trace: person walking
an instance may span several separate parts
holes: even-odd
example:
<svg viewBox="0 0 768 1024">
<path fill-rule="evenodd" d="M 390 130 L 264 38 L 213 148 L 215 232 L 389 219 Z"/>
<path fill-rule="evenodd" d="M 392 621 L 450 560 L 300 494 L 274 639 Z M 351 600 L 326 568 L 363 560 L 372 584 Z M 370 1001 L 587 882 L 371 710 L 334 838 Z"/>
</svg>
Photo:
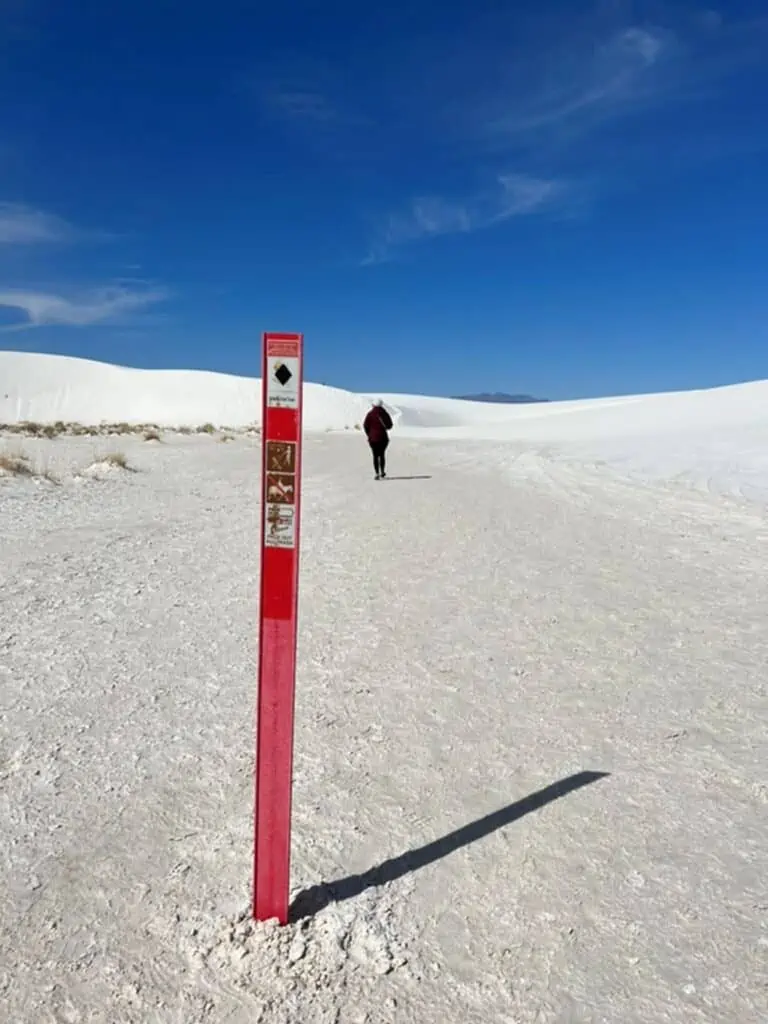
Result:
<svg viewBox="0 0 768 1024">
<path fill-rule="evenodd" d="M 378 399 L 367 414 L 363 423 L 363 428 L 366 434 L 373 456 L 375 479 L 379 480 L 386 477 L 386 470 L 385 453 L 389 443 L 388 431 L 393 428 L 393 422 L 382 401 Z"/>
</svg>

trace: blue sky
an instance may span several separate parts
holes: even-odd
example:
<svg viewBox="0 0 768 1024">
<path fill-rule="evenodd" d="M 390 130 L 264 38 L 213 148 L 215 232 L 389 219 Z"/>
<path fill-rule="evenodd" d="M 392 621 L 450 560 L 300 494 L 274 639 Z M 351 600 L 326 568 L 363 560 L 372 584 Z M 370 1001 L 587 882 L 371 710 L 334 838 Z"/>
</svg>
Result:
<svg viewBox="0 0 768 1024">
<path fill-rule="evenodd" d="M 709 386 L 768 376 L 768 19 L 764 3 L 731 0 L 716 7 L 686 3 L 416 0 L 402 4 L 148 0 L 0 0 L 0 347 L 77 355 L 140 366 L 193 367 L 256 375 L 262 329 L 305 332 L 308 378 L 354 389 L 445 394 L 481 390 L 523 391 L 552 398 Z"/>
</svg>

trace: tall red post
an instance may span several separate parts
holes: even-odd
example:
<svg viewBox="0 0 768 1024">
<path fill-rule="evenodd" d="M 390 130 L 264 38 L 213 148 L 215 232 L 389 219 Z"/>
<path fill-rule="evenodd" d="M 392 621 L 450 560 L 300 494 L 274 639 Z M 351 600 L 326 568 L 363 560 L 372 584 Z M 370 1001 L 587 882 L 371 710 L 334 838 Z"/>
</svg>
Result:
<svg viewBox="0 0 768 1024">
<path fill-rule="evenodd" d="M 288 922 L 297 625 L 302 437 L 303 367 L 303 334 L 263 334 L 262 377 L 262 462 L 261 569 L 256 753 L 253 918 L 261 921 L 277 918 L 282 925 Z"/>
</svg>

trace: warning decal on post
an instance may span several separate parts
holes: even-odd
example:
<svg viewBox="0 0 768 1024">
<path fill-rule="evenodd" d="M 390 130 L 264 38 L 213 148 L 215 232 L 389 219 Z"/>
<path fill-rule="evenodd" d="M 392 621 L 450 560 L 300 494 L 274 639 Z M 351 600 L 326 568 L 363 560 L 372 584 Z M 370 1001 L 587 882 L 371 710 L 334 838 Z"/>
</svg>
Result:
<svg viewBox="0 0 768 1024">
<path fill-rule="evenodd" d="M 275 548 L 295 548 L 295 505 L 286 503 L 270 501 L 266 506 L 264 547 Z"/>
<path fill-rule="evenodd" d="M 289 336 L 265 335 L 266 358 L 269 358 L 282 356 L 294 358 L 299 358 L 300 354 L 300 336 L 295 335 Z"/>
</svg>

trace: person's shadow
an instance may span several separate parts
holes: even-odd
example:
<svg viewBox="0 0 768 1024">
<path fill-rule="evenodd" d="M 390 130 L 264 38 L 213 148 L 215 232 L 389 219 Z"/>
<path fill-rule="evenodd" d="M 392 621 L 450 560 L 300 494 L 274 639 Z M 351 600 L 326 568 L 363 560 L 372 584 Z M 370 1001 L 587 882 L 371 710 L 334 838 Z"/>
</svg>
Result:
<svg viewBox="0 0 768 1024">
<path fill-rule="evenodd" d="M 354 898 L 369 889 L 387 884 L 437 861 L 466 846 L 479 840 L 560 798 L 608 776 L 606 772 L 583 771 L 560 780 L 528 796 L 417 849 L 408 851 L 373 867 L 363 874 L 351 876 L 303 890 L 296 895 L 290 907 L 289 918 L 292 923 L 313 916 L 331 904 Z"/>
<path fill-rule="evenodd" d="M 422 475 L 400 476 L 390 476 L 388 475 L 384 477 L 384 481 L 406 481 L 427 480 L 432 479 L 431 475 Z"/>
</svg>

